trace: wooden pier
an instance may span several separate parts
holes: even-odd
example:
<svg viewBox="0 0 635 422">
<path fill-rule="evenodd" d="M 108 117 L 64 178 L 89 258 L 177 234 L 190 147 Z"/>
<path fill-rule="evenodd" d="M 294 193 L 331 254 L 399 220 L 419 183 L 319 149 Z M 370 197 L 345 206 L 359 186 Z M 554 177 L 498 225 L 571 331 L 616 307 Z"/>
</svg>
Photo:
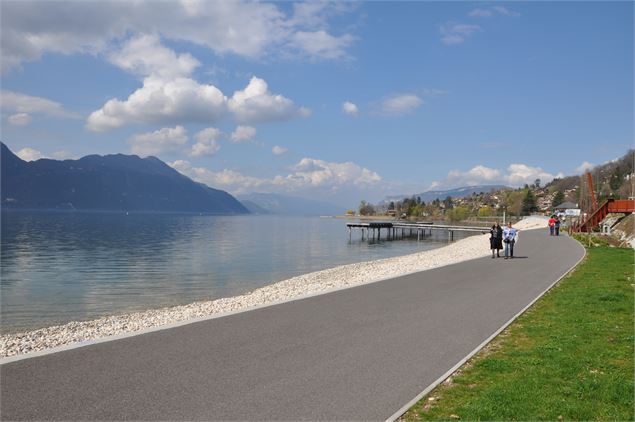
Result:
<svg viewBox="0 0 635 422">
<path fill-rule="evenodd" d="M 444 230 L 448 232 L 448 240 L 453 241 L 455 232 L 459 232 L 488 233 L 490 228 L 466 226 L 457 226 L 441 224 L 435 224 L 431 222 L 357 222 L 355 223 L 346 223 L 349 231 L 349 241 L 352 240 L 352 235 L 353 229 L 360 229 L 361 233 L 361 240 L 381 240 L 382 229 L 386 231 L 386 240 L 394 240 L 398 238 L 412 237 L 416 233 L 418 242 L 427 235 L 431 235 L 433 230 Z"/>
</svg>

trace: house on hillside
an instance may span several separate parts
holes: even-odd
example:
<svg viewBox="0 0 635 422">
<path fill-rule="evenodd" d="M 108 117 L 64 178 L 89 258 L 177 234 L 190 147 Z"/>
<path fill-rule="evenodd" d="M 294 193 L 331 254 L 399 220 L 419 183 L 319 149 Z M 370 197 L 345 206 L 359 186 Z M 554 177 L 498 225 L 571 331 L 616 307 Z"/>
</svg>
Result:
<svg viewBox="0 0 635 422">
<path fill-rule="evenodd" d="M 557 206 L 553 207 L 553 212 L 560 216 L 571 217 L 580 215 L 580 210 L 578 204 L 570 202 L 563 202 Z"/>
</svg>

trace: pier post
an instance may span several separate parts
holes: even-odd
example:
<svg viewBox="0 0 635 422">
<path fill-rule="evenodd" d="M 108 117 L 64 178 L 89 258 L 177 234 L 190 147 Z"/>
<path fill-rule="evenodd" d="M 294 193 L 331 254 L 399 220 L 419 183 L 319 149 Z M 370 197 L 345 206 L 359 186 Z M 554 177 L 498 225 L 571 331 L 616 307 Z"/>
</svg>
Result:
<svg viewBox="0 0 635 422">
<path fill-rule="evenodd" d="M 419 243 L 420 239 L 420 231 L 422 230 L 418 229 L 417 230 L 417 240 Z"/>
<path fill-rule="evenodd" d="M 349 242 L 351 242 L 352 238 L 352 231 L 351 227 L 348 227 L 349 235 Z"/>
</svg>

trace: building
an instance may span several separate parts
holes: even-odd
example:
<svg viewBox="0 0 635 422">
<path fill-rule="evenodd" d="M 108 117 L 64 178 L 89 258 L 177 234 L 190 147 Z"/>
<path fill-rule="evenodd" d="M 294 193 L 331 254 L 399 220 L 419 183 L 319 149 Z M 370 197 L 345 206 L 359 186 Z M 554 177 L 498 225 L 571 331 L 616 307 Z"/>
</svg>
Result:
<svg viewBox="0 0 635 422">
<path fill-rule="evenodd" d="M 570 202 L 565 202 L 553 208 L 554 213 L 558 214 L 560 216 L 568 216 L 566 217 L 575 216 L 580 216 L 580 210 L 577 204 Z"/>
</svg>

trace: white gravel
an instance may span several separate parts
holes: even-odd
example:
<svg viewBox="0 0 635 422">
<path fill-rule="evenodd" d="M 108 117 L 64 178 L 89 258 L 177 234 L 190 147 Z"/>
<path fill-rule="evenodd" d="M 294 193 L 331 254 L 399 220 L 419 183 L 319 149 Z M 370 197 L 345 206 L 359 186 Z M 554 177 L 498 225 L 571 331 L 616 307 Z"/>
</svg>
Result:
<svg viewBox="0 0 635 422">
<path fill-rule="evenodd" d="M 95 320 L 75 322 L 24 332 L 0 335 L 0 357 L 8 357 L 80 342 L 133 332 L 191 319 L 215 315 L 288 300 L 321 292 L 353 286 L 479 258 L 489 255 L 489 234 L 468 237 L 441 248 L 408 255 L 340 266 L 295 277 L 260 288 L 243 295 L 190 304 L 121 315 L 103 317 Z M 522 230 L 542 227 L 546 227 L 546 219 L 531 216 L 514 226 Z"/>
</svg>

